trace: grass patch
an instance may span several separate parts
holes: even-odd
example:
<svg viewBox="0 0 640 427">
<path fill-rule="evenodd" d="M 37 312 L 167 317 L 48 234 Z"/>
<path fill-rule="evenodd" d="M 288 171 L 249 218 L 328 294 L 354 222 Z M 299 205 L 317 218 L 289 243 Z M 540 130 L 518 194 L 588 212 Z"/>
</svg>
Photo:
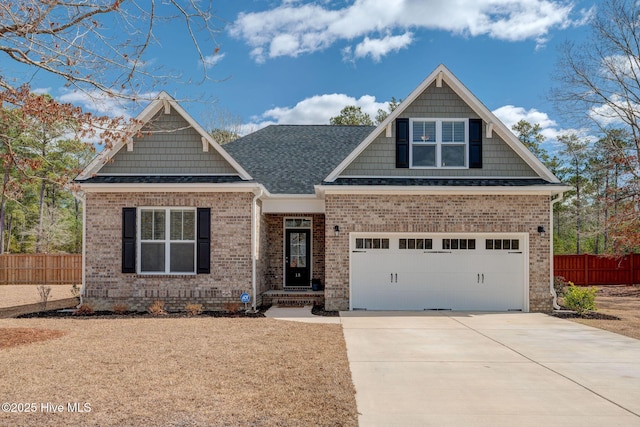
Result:
<svg viewBox="0 0 640 427">
<path fill-rule="evenodd" d="M 3 402 L 49 402 L 65 405 L 69 402 L 90 403 L 90 413 L 65 413 L 0 414 L 0 425 L 36 426 L 43 425 L 98 425 L 102 426 L 157 425 L 169 426 L 206 425 L 297 426 L 301 425 L 334 426 L 357 425 L 355 393 L 350 374 L 341 326 L 330 324 L 305 324 L 267 319 L 194 318 L 117 319 L 0 319 L 0 327 L 54 328 L 67 333 L 58 339 L 0 350 L 0 375 L 3 379 Z"/>
</svg>

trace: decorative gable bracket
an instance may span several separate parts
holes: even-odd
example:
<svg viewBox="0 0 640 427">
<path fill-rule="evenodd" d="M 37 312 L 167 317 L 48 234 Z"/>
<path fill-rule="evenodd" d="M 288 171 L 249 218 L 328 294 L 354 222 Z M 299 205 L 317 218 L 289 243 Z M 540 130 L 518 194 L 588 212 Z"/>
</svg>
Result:
<svg viewBox="0 0 640 427">
<path fill-rule="evenodd" d="M 492 138 L 493 136 L 494 123 L 490 122 L 488 122 L 486 128 L 486 138 Z"/>
<path fill-rule="evenodd" d="M 128 152 L 132 152 L 133 150 L 133 138 L 128 138 L 126 143 Z"/>
<path fill-rule="evenodd" d="M 208 152 L 209 150 L 209 143 L 205 137 L 201 137 L 202 148 L 203 152 Z"/>
</svg>

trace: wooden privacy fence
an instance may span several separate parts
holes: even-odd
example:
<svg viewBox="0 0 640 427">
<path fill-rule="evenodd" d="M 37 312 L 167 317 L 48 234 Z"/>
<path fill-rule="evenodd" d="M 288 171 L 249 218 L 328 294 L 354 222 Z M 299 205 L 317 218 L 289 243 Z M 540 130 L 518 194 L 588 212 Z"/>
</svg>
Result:
<svg viewBox="0 0 640 427">
<path fill-rule="evenodd" d="M 608 256 L 583 254 L 584 255 L 554 255 L 554 276 L 561 276 L 577 285 L 587 286 L 592 285 L 640 284 L 640 254 L 632 254 L 622 257 L 612 257 Z"/>
<path fill-rule="evenodd" d="M 0 257 L 0 285 L 41 285 L 81 284 L 82 279 L 82 255 L 78 254 L 2 254 Z"/>
</svg>

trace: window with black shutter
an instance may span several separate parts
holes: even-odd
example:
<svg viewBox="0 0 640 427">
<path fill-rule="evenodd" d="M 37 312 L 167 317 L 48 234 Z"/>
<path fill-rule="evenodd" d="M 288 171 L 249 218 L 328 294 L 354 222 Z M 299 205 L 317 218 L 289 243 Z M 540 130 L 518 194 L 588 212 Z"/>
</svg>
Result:
<svg viewBox="0 0 640 427">
<path fill-rule="evenodd" d="M 409 118 L 398 118 L 396 121 L 396 168 L 409 168 Z"/>
<path fill-rule="evenodd" d="M 482 119 L 469 119 L 469 168 L 482 168 Z"/>
<path fill-rule="evenodd" d="M 123 208 L 122 213 L 122 265 L 121 267 L 122 273 L 136 273 L 136 208 Z"/>
<path fill-rule="evenodd" d="M 210 208 L 197 208 L 197 274 L 210 274 Z"/>
</svg>

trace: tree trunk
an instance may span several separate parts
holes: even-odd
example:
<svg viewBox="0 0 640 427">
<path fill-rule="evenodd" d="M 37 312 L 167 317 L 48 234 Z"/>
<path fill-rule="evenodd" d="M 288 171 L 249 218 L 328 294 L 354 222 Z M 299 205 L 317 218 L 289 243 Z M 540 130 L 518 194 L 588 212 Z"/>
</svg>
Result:
<svg viewBox="0 0 640 427">
<path fill-rule="evenodd" d="M 43 230 L 44 208 L 44 198 L 45 194 L 46 184 L 44 180 L 42 180 L 40 189 L 39 200 L 39 219 L 37 231 L 36 242 L 36 253 L 42 253 L 42 238 Z"/>
<path fill-rule="evenodd" d="M 9 180 L 9 176 L 10 168 L 11 163 L 9 162 L 6 167 L 3 180 L 2 193 L 0 199 L 0 254 L 4 253 L 4 247 L 5 225 L 5 216 L 6 196 L 5 198 L 6 187 Z"/>
<path fill-rule="evenodd" d="M 12 225 L 13 215 L 10 215 L 9 218 L 7 229 L 7 238 L 6 253 L 10 253 L 11 235 L 12 229 Z"/>
</svg>

